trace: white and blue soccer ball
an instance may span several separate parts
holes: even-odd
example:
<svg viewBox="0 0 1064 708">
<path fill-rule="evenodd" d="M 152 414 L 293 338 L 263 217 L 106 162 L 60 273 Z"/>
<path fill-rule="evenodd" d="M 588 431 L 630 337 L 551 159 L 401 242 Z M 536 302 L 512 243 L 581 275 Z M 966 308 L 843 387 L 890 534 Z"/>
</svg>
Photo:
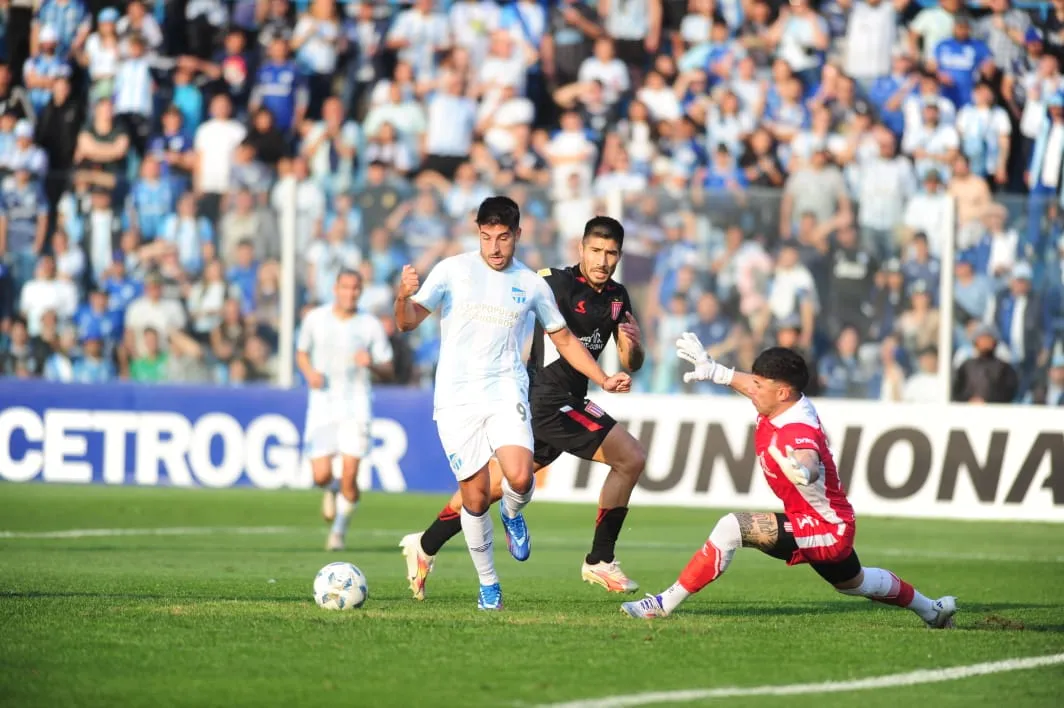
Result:
<svg viewBox="0 0 1064 708">
<path fill-rule="evenodd" d="M 333 562 L 323 567 L 316 575 L 313 586 L 315 601 L 319 607 L 329 610 L 350 610 L 360 608 L 365 602 L 368 596 L 368 586 L 364 574 L 353 564 L 345 562 Z"/>
</svg>

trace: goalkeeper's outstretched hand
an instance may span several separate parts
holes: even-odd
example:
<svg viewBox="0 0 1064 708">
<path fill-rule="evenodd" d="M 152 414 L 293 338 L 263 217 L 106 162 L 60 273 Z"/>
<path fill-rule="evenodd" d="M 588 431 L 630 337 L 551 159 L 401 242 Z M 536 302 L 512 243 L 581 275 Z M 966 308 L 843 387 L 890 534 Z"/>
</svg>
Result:
<svg viewBox="0 0 1064 708">
<path fill-rule="evenodd" d="M 690 332 L 686 332 L 676 341 L 677 357 L 694 365 L 694 371 L 683 373 L 683 379 L 686 384 L 694 381 L 710 381 L 722 385 L 730 384 L 735 370 L 715 362 L 709 355 L 697 335 Z"/>
</svg>

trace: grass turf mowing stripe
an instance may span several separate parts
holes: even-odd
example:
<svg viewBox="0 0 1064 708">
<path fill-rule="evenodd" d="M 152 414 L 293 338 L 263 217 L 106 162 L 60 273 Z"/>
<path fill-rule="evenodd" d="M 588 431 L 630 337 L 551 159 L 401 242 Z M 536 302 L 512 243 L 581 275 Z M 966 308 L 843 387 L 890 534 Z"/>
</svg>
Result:
<svg viewBox="0 0 1064 708">
<path fill-rule="evenodd" d="M 1046 656 L 1019 658 L 940 669 L 922 670 L 856 680 L 770 686 L 740 687 L 652 692 L 541 705 L 536 708 L 625 708 L 664 703 L 680 703 L 710 699 L 767 696 L 786 696 L 844 692 L 901 687 L 944 682 L 974 677 L 1064 664 L 1064 653 Z"/>
<path fill-rule="evenodd" d="M 13 531 L 0 531 L 0 540 L 39 540 L 137 536 L 175 536 L 230 535 L 276 535 L 309 533 L 321 535 L 321 527 L 275 526 L 257 527 L 188 527 L 71 529 L 33 532 Z M 1033 563 L 1064 563 L 1064 556 L 1040 556 L 993 554 L 974 552 L 960 552 L 866 546 L 861 546 L 861 551 L 870 556 L 967 561 Z M 620 546 L 636 550 L 670 550 L 685 551 L 693 548 L 692 544 L 632 541 L 626 542 L 622 540 Z M 360 534 L 384 538 L 391 537 L 400 538 L 411 531 L 407 529 L 356 528 L 351 529 L 354 537 Z M 561 549 L 581 549 L 586 547 L 567 538 L 535 536 L 536 544 Z"/>
</svg>

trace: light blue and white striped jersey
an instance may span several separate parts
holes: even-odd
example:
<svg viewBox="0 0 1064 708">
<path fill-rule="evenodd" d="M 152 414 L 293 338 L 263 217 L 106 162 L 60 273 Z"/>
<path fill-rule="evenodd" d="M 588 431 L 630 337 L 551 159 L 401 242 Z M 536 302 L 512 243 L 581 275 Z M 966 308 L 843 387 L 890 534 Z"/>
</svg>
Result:
<svg viewBox="0 0 1064 708">
<path fill-rule="evenodd" d="M 121 62 L 116 73 L 114 87 L 114 111 L 116 115 L 127 114 L 134 114 L 151 118 L 153 111 L 153 81 L 151 73 L 151 64 L 146 57 L 125 59 Z"/>
<path fill-rule="evenodd" d="M 554 332 L 566 326 L 550 289 L 540 276 L 515 259 L 505 271 L 495 271 L 475 251 L 444 259 L 431 272 L 412 300 L 431 311 L 441 308 L 441 347 L 435 382 L 434 405 L 436 419 L 444 409 L 495 402 L 527 403 L 529 381 L 522 355 L 523 339 L 527 331 L 528 313 L 533 312 L 546 332 Z"/>
<path fill-rule="evenodd" d="M 55 31 L 58 38 L 57 47 L 57 55 L 62 56 L 67 56 L 79 31 L 83 27 L 89 27 L 92 19 L 81 0 L 67 0 L 63 3 L 59 0 L 46 0 L 38 9 L 35 21 L 42 27 L 50 27 Z"/>
</svg>

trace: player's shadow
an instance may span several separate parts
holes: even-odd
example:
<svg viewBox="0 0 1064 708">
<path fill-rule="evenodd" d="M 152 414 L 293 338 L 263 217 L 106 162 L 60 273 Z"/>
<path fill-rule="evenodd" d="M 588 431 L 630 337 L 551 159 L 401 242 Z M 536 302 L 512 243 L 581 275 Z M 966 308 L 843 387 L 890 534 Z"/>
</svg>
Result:
<svg viewBox="0 0 1064 708">
<path fill-rule="evenodd" d="M 784 605 L 748 603 L 715 603 L 704 606 L 684 606 L 684 613 L 688 614 L 725 617 L 744 617 L 775 616 L 779 617 L 836 614 L 867 613 L 868 605 L 860 603 L 834 602 L 788 604 Z"/>
</svg>

